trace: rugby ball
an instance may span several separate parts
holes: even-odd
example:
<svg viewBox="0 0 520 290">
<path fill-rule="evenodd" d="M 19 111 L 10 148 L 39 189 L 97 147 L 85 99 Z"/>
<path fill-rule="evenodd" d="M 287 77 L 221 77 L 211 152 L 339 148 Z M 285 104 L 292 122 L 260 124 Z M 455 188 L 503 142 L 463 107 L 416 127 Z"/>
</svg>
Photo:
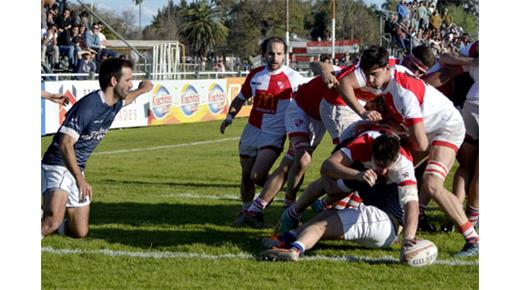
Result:
<svg viewBox="0 0 520 290">
<path fill-rule="evenodd" d="M 415 245 L 406 248 L 401 251 L 400 258 L 400 262 L 415 267 L 419 267 L 426 266 L 432 264 L 436 260 L 438 252 L 436 245 L 432 242 L 428 240 L 417 240 Z"/>
</svg>

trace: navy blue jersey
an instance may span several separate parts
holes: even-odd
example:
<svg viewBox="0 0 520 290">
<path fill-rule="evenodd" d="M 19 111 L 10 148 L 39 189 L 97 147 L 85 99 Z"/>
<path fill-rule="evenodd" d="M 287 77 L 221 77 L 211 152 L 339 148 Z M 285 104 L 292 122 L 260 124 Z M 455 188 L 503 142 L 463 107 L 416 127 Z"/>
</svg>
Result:
<svg viewBox="0 0 520 290">
<path fill-rule="evenodd" d="M 80 100 L 69 110 L 63 123 L 55 135 L 51 144 L 45 154 L 42 161 L 42 164 L 66 166 L 59 149 L 59 142 L 62 134 L 66 134 L 71 136 L 77 140 L 74 146 L 77 162 L 79 167 L 84 170 L 89 157 L 99 143 L 104 137 L 108 131 L 116 115 L 123 106 L 123 100 L 118 101 L 114 106 L 110 106 L 105 103 L 103 93 L 99 90 L 87 94 Z"/>
<path fill-rule="evenodd" d="M 398 187 L 398 183 L 388 183 L 387 179 L 379 175 L 376 184 L 372 187 L 365 182 L 361 182 L 356 180 L 342 180 L 347 187 L 358 191 L 360 197 L 365 205 L 375 206 L 388 214 L 392 214 L 399 222 L 402 226 L 404 223 L 404 213 L 399 201 Z M 360 170 L 366 170 L 365 166 L 359 162 L 355 162 L 350 167 Z"/>
</svg>

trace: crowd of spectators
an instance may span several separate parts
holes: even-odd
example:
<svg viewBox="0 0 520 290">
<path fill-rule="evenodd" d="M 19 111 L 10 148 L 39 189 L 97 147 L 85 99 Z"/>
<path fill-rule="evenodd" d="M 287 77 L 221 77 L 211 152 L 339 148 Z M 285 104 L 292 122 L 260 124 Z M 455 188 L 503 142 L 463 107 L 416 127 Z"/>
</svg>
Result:
<svg viewBox="0 0 520 290">
<path fill-rule="evenodd" d="M 86 11 L 76 11 L 62 4 L 60 5 L 53 0 L 42 0 L 41 13 L 41 59 L 42 69 L 46 72 L 65 72 L 84 73 L 97 72 L 100 63 L 103 59 L 111 57 L 123 57 L 112 50 L 107 48 L 107 41 L 105 36 L 102 32 L 104 25 L 100 22 L 94 22 L 91 26 L 89 23 L 89 13 Z"/>
<path fill-rule="evenodd" d="M 410 1 L 400 0 L 396 9 L 396 13 L 392 13 L 385 26 L 385 32 L 391 34 L 394 43 L 406 53 L 409 53 L 410 48 L 423 44 L 431 47 L 436 55 L 458 51 L 471 41 L 469 34 L 465 33 L 462 27 L 458 26 L 453 22 L 453 18 L 446 7 L 439 11 L 436 1 L 420 1 L 416 0 Z"/>
</svg>

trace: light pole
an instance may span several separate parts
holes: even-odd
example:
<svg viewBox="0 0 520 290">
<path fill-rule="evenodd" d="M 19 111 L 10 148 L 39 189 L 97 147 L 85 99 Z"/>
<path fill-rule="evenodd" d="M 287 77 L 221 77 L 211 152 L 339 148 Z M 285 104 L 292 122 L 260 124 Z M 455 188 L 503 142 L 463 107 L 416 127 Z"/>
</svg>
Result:
<svg viewBox="0 0 520 290">
<path fill-rule="evenodd" d="M 332 0 L 332 47 L 331 60 L 334 64 L 335 54 L 335 14 L 336 6 L 335 8 L 336 1 L 334 0 Z"/>
<path fill-rule="evenodd" d="M 289 29 L 289 0 L 286 0 L 286 38 L 287 50 L 285 60 L 287 66 L 289 66 L 290 62 L 289 61 L 289 50 L 290 46 Z"/>
</svg>

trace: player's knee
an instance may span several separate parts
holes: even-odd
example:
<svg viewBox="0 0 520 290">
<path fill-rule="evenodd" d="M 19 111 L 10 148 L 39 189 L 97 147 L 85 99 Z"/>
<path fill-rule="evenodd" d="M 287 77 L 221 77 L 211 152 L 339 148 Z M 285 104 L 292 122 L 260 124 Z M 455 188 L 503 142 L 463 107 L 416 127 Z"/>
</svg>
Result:
<svg viewBox="0 0 520 290">
<path fill-rule="evenodd" d="M 336 180 L 329 178 L 322 178 L 322 183 L 324 188 L 327 195 L 334 196 L 342 193 L 341 189 L 338 186 Z"/>
<path fill-rule="evenodd" d="M 422 189 L 424 193 L 425 194 L 429 197 L 434 197 L 438 195 L 442 190 L 443 184 L 438 182 L 432 178 L 428 175 L 426 175 L 423 180 L 422 185 Z"/>
<path fill-rule="evenodd" d="M 86 227 L 81 227 L 69 230 L 68 233 L 71 237 L 76 238 L 85 238 L 88 234 L 89 230 L 88 226 L 84 226 Z"/>
<path fill-rule="evenodd" d="M 266 174 L 263 174 L 259 172 L 254 171 L 252 172 L 251 173 L 250 178 L 254 184 L 259 185 L 257 186 L 262 186 L 264 185 L 267 178 Z"/>
<path fill-rule="evenodd" d="M 305 151 L 299 160 L 299 164 L 300 168 L 305 169 L 306 169 L 310 166 L 312 159 L 312 158 L 311 154 L 307 151 Z"/>
</svg>

